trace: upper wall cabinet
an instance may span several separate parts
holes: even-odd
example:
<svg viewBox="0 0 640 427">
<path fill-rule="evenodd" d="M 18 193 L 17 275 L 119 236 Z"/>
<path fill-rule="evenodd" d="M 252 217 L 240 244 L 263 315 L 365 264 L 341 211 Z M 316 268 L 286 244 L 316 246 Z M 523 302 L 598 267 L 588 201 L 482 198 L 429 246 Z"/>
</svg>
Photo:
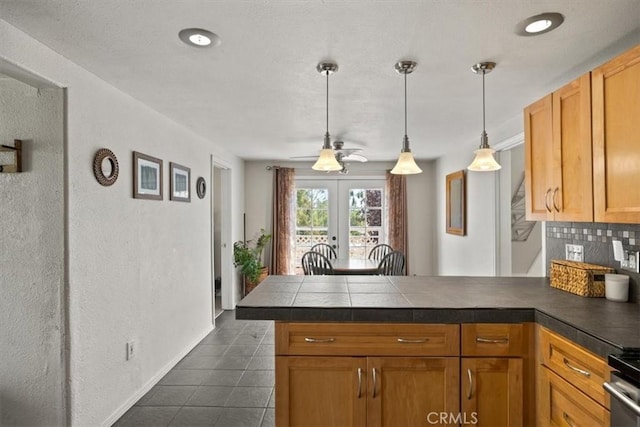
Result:
<svg viewBox="0 0 640 427">
<path fill-rule="evenodd" d="M 596 222 L 623 223 L 640 223 L 640 45 L 592 71 L 593 104 L 593 139 L 594 217 Z"/>
<path fill-rule="evenodd" d="M 525 173 L 527 220 L 579 221 L 593 221 L 592 167 L 591 120 L 591 88 L 590 75 L 586 74 L 524 109 L 525 123 Z"/>
</svg>

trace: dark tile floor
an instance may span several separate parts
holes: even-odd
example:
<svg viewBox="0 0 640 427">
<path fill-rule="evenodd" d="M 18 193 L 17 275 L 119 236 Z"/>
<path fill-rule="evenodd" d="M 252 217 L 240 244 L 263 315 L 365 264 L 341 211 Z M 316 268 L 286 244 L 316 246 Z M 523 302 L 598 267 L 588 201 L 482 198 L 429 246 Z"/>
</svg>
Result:
<svg viewBox="0 0 640 427">
<path fill-rule="evenodd" d="M 234 311 L 224 311 L 216 320 L 216 328 L 205 338 L 122 417 L 115 423 L 114 427 L 137 426 L 185 426 L 274 427 L 274 335 L 273 322 L 236 320 Z"/>
</svg>

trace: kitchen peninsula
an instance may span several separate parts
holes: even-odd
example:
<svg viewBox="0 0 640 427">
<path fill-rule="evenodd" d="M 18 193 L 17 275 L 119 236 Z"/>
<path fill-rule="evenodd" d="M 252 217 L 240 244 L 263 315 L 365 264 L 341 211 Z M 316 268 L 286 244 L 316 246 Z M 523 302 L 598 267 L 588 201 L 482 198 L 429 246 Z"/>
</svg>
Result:
<svg viewBox="0 0 640 427">
<path fill-rule="evenodd" d="M 573 357 L 584 352 L 584 358 L 571 363 L 592 369 L 591 380 L 607 378 L 606 355 L 640 347 L 640 307 L 633 303 L 616 303 L 600 298 L 585 298 L 551 288 L 547 278 L 362 276 L 271 276 L 238 304 L 236 311 L 237 319 L 276 320 L 276 417 L 279 425 L 296 425 L 296 420 L 317 418 L 337 424 L 364 425 L 386 425 L 402 416 L 406 422 L 427 424 L 458 425 L 474 416 L 489 421 L 482 405 L 497 406 L 487 396 L 485 387 L 492 390 L 491 396 L 508 402 L 495 424 L 530 425 L 538 417 L 555 417 L 554 405 L 569 405 L 554 400 L 558 390 L 550 385 L 544 398 L 549 401 L 550 408 L 537 408 L 533 385 L 541 372 L 549 370 L 542 363 L 552 366 L 557 353 Z M 594 411 L 563 409 L 560 416 L 591 417 L 584 420 L 608 425 L 608 400 L 599 394 L 600 382 L 593 385 L 571 382 L 565 377 L 567 387 L 585 390 L 584 397 Z M 418 404 L 406 403 L 430 401 L 445 418 L 437 418 Z M 549 360 L 543 358 L 544 350 L 538 341 L 550 344 Z M 539 384 L 537 393 L 546 392 Z M 397 406 L 403 413 L 392 412 Z M 566 358 L 559 359 L 572 367 Z M 422 381 L 430 387 L 419 387 Z M 315 403 L 322 400 L 322 408 Z"/>
</svg>

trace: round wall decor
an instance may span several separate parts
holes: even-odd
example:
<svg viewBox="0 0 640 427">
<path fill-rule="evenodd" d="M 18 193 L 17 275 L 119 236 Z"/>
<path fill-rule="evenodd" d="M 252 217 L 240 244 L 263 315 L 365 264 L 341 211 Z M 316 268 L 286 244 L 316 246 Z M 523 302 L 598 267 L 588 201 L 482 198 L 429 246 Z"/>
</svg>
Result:
<svg viewBox="0 0 640 427">
<path fill-rule="evenodd" d="M 96 152 L 94 159 L 93 166 L 94 176 L 101 185 L 106 186 L 111 186 L 118 179 L 119 167 L 117 159 L 115 155 L 110 149 L 102 148 Z"/>
<path fill-rule="evenodd" d="M 196 182 L 196 191 L 198 198 L 202 199 L 205 197 L 206 193 L 206 182 L 204 178 L 203 177 L 199 177 Z"/>
</svg>

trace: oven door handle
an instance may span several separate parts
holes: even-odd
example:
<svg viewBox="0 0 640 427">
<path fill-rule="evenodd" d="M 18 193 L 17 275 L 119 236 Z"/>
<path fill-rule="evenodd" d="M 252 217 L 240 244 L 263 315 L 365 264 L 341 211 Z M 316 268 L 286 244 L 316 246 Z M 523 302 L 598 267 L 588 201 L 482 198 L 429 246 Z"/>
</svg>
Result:
<svg viewBox="0 0 640 427">
<path fill-rule="evenodd" d="M 625 406 L 632 411 L 640 418 L 640 406 L 630 398 L 623 392 L 618 389 L 615 385 L 607 382 L 604 382 L 602 387 Z"/>
</svg>

